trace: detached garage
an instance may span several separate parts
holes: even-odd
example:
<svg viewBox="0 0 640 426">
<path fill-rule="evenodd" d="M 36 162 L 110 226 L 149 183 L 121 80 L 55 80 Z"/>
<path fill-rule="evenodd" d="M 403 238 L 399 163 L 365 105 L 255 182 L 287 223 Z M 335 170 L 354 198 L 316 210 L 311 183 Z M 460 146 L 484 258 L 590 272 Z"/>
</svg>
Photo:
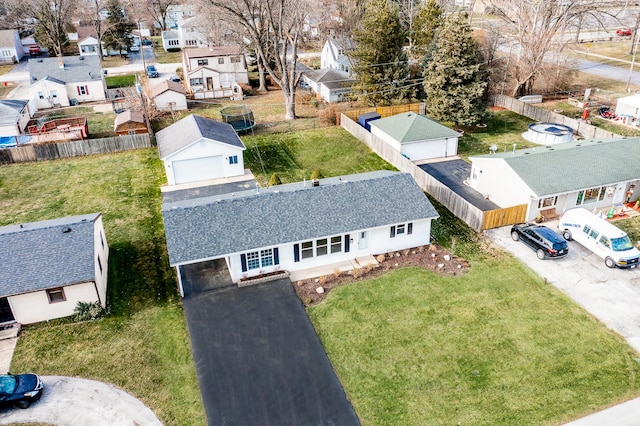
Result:
<svg viewBox="0 0 640 426">
<path fill-rule="evenodd" d="M 157 143 L 161 159 L 164 163 L 169 185 L 177 185 L 244 175 L 243 153 L 245 146 L 239 138 L 231 125 L 195 115 L 190 115 L 157 133 Z"/>
<path fill-rule="evenodd" d="M 448 157 L 457 155 L 458 141 L 461 134 L 423 115 L 412 112 L 408 112 L 369 122 L 371 134 L 378 137 L 412 161 L 419 161 L 428 159 Z"/>
</svg>

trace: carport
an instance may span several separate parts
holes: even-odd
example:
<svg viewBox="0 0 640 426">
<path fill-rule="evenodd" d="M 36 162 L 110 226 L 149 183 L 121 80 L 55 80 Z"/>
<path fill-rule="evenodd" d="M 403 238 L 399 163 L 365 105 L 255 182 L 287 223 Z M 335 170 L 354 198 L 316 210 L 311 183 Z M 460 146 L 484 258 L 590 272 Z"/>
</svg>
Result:
<svg viewBox="0 0 640 426">
<path fill-rule="evenodd" d="M 358 425 L 359 421 L 336 375 L 308 317 L 289 280 L 284 279 L 261 285 L 241 288 L 227 287 L 192 295 L 183 300 L 201 392 L 209 425 Z"/>
</svg>

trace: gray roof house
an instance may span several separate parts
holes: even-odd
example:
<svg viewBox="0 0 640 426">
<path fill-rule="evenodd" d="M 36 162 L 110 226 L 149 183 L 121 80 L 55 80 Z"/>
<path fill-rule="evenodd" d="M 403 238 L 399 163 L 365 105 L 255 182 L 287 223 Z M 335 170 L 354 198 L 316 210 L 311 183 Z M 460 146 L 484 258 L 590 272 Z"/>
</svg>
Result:
<svg viewBox="0 0 640 426">
<path fill-rule="evenodd" d="M 640 192 L 637 188 L 640 183 L 640 138 L 624 138 L 620 139 L 605 139 L 583 140 L 471 157 L 472 165 L 469 185 L 503 208 L 519 205 L 527 205 L 527 213 L 526 220 L 534 220 L 541 211 L 552 216 L 561 214 L 564 210 L 574 207 L 584 207 L 592 210 L 636 201 Z"/>
<path fill-rule="evenodd" d="M 245 174 L 243 157 L 244 145 L 231 125 L 197 115 L 191 114 L 157 133 L 156 137 L 160 158 L 164 162 L 169 186 L 236 176 L 241 176 Z"/>
<path fill-rule="evenodd" d="M 429 244 L 431 220 L 438 217 L 437 212 L 409 174 L 390 171 L 379 171 L 296 183 L 166 203 L 162 206 L 170 263 L 178 269 L 179 275 L 193 265 L 217 259 L 225 259 L 233 281 L 237 282 L 244 278 L 278 270 L 293 271 L 357 259 L 391 251 Z"/>
<path fill-rule="evenodd" d="M 0 227 L 0 256 L 3 260 L 3 266 L 0 270 L 0 323 L 15 322 L 26 324 L 72 315 L 78 302 L 99 302 L 104 307 L 106 303 L 107 269 L 108 265 L 108 247 L 100 213 L 95 213 L 36 222 L 18 224 Z"/>
<path fill-rule="evenodd" d="M 29 90 L 31 97 L 35 99 L 38 109 L 52 108 L 53 107 L 74 105 L 81 102 L 102 101 L 106 100 L 102 68 L 99 56 L 69 56 L 65 57 L 39 58 L 29 60 L 30 86 Z"/>
<path fill-rule="evenodd" d="M 17 136 L 23 133 L 31 116 L 28 100 L 22 100 L 4 99 L 0 101 L 0 137 L 13 136 Z"/>
<path fill-rule="evenodd" d="M 457 155 L 458 142 L 461 134 L 423 115 L 412 112 L 403 113 L 369 122 L 371 133 L 384 141 L 406 157 L 415 162 L 423 160 L 453 156 Z"/>
</svg>

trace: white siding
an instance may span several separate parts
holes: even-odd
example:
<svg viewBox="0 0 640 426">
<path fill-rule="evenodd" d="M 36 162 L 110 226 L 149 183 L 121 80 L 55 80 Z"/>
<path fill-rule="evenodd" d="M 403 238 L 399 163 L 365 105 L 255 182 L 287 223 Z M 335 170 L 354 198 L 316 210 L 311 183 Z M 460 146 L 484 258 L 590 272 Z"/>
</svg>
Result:
<svg viewBox="0 0 640 426">
<path fill-rule="evenodd" d="M 106 98 L 102 79 L 92 81 L 73 83 L 66 83 L 67 98 L 71 99 L 75 99 L 80 103 L 94 101 L 104 101 Z M 81 88 L 79 91 L 78 87 L 84 87 L 84 95 Z"/>
<path fill-rule="evenodd" d="M 101 303 L 102 307 L 106 308 L 107 290 L 108 265 L 109 249 L 102 221 L 102 215 L 94 222 L 94 249 L 95 257 L 94 261 L 96 282 L 95 283 L 98 293 L 98 299 Z"/>
<path fill-rule="evenodd" d="M 47 109 L 59 106 L 70 106 L 66 87 L 60 84 L 45 80 L 42 80 L 32 85 L 29 88 L 30 97 L 35 100 L 36 106 L 38 110 Z"/>
<path fill-rule="evenodd" d="M 153 100 L 157 109 L 160 110 L 174 111 L 185 110 L 187 109 L 187 103 L 186 96 L 180 93 L 169 90 L 155 97 Z"/>
<path fill-rule="evenodd" d="M 533 192 L 511 168 L 502 158 L 472 158 L 472 175 L 470 179 L 470 186 L 501 207 L 509 207 L 524 204 L 530 204 L 531 197 L 537 196 Z M 505 188 L 505 182 L 509 182 L 508 189 Z"/>
<path fill-rule="evenodd" d="M 92 282 L 88 282 L 64 287 L 64 293 L 66 300 L 61 302 L 50 303 L 46 291 L 41 291 L 8 297 L 16 321 L 22 324 L 29 324 L 69 316 L 74 314 L 74 310 L 78 302 L 94 302 L 98 300 L 98 295 L 96 292 L 96 285 Z"/>
</svg>

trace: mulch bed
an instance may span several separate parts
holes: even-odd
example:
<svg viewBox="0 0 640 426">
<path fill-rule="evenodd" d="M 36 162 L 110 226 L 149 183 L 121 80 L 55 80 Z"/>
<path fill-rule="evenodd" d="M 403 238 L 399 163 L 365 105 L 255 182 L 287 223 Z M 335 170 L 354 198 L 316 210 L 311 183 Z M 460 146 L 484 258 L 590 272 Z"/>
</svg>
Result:
<svg viewBox="0 0 640 426">
<path fill-rule="evenodd" d="M 345 272 L 336 271 L 332 274 L 306 280 L 297 281 L 293 283 L 296 293 L 306 307 L 321 302 L 331 290 L 345 284 L 376 277 L 392 270 L 404 267 L 421 267 L 446 276 L 455 276 L 464 274 L 469 270 L 470 266 L 466 260 L 451 254 L 445 249 L 436 244 L 382 254 L 375 257 L 379 265 L 360 268 Z M 323 288 L 321 292 L 317 292 L 319 288 Z"/>
</svg>

